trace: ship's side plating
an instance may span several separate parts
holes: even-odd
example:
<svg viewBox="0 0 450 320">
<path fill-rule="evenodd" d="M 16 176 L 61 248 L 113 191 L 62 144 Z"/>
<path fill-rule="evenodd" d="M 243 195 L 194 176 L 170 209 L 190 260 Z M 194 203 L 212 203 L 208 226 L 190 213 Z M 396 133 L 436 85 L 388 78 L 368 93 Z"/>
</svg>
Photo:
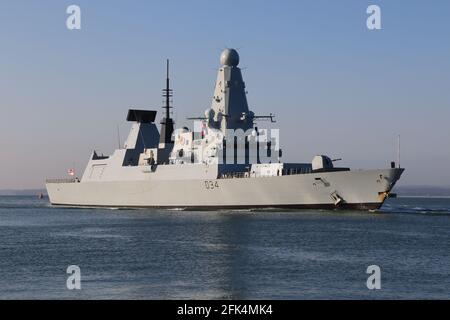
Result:
<svg viewBox="0 0 450 320">
<path fill-rule="evenodd" d="M 166 168 L 159 173 L 149 173 L 146 180 L 125 181 L 121 180 L 104 182 L 66 183 L 48 183 L 47 187 L 51 202 L 58 205 L 126 207 L 158 207 L 192 209 L 235 208 L 324 208 L 347 209 L 377 209 L 382 205 L 388 193 L 401 174 L 402 169 L 369 170 L 361 171 L 343 171 L 287 175 L 283 176 L 261 177 L 248 178 L 244 177 L 238 178 L 234 177 L 217 179 L 217 168 L 203 165 L 193 164 L 192 172 L 197 172 L 197 178 L 185 179 L 177 179 L 179 169 L 174 166 Z"/>
</svg>

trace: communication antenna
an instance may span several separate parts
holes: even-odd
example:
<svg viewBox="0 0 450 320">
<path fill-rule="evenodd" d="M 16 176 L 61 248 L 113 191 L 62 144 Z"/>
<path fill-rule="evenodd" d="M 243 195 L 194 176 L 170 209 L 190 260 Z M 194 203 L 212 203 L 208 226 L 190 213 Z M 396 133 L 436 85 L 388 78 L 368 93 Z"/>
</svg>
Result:
<svg viewBox="0 0 450 320">
<path fill-rule="evenodd" d="M 162 107 L 165 111 L 165 115 L 161 122 L 160 143 L 166 144 L 168 143 L 172 143 L 172 134 L 174 130 L 174 124 L 172 119 L 170 116 L 170 110 L 172 107 L 170 104 L 173 95 L 173 91 L 170 87 L 169 72 L 169 61 L 167 58 L 166 65 L 166 88 L 162 90 L 165 101 L 165 105 Z"/>
<path fill-rule="evenodd" d="M 401 137 L 399 133 L 398 137 L 397 146 L 397 156 L 398 168 L 401 168 L 400 159 L 401 161 L 400 154 L 401 156 L 400 150 L 401 152 Z"/>
<path fill-rule="evenodd" d="M 166 113 L 166 119 L 170 119 L 170 107 L 171 109 L 170 103 L 170 99 L 172 96 L 172 89 L 170 89 L 169 78 L 169 59 L 167 59 L 166 62 L 166 87 L 167 88 L 163 89 L 163 96 L 165 99 L 165 106 L 164 106 Z"/>
<path fill-rule="evenodd" d="M 118 144 L 118 148 L 121 149 L 121 145 L 120 134 L 120 129 L 118 123 L 117 126 L 117 134 Z"/>
</svg>

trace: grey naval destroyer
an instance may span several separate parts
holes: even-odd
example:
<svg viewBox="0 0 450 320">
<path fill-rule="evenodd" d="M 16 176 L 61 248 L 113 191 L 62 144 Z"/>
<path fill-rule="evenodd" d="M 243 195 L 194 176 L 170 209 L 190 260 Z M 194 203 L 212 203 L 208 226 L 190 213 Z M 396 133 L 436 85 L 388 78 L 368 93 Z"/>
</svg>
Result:
<svg viewBox="0 0 450 320">
<path fill-rule="evenodd" d="M 132 109 L 128 110 L 127 120 L 132 123 L 130 132 L 124 146 L 114 151 L 111 156 L 103 156 L 93 150 L 82 178 L 66 179 L 47 179 L 46 186 L 52 205 L 74 206 L 141 207 L 191 209 L 195 210 L 273 208 L 351 209 L 372 210 L 380 208 L 404 170 L 392 161 L 388 168 L 373 170 L 354 170 L 336 166 L 330 157 L 317 154 L 310 163 L 283 163 L 278 131 L 258 128 L 257 121 L 274 121 L 273 115 L 257 115 L 249 109 L 237 51 L 233 49 L 226 49 L 222 53 L 211 106 L 202 117 L 195 118 L 192 131 L 186 127 L 175 130 L 171 112 L 171 99 L 173 92 L 169 85 L 169 75 L 168 60 L 166 87 L 163 91 L 165 102 L 160 132 L 155 122 L 157 111 Z"/>
</svg>

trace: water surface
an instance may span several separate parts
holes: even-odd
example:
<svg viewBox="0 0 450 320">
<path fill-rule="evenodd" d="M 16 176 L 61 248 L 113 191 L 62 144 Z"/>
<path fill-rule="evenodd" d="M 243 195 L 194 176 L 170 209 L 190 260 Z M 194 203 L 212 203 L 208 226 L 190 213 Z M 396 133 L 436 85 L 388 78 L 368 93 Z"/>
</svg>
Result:
<svg viewBox="0 0 450 320">
<path fill-rule="evenodd" d="M 386 299 L 450 298 L 450 199 L 402 198 L 389 200 L 380 212 L 296 211 L 227 211 L 205 212 L 154 210 L 83 209 L 51 207 L 46 200 L 23 196 L 0 196 L 0 299 L 11 299 L 222 299 Z M 68 290 L 66 285 L 68 265 L 78 265 L 81 269 L 81 290 Z M 368 265 L 378 265 L 381 269 L 381 290 L 368 290 L 366 285 Z"/>
</svg>

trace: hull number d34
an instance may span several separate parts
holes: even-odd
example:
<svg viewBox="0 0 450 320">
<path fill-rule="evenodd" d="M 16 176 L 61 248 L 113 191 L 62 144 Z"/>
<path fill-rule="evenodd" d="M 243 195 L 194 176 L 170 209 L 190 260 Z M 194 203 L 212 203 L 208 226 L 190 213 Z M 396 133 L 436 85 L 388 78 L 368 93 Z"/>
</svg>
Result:
<svg viewBox="0 0 450 320">
<path fill-rule="evenodd" d="M 211 190 L 219 188 L 219 184 L 218 181 L 214 181 L 210 180 L 208 181 L 204 181 L 205 188 L 209 190 Z"/>
</svg>

